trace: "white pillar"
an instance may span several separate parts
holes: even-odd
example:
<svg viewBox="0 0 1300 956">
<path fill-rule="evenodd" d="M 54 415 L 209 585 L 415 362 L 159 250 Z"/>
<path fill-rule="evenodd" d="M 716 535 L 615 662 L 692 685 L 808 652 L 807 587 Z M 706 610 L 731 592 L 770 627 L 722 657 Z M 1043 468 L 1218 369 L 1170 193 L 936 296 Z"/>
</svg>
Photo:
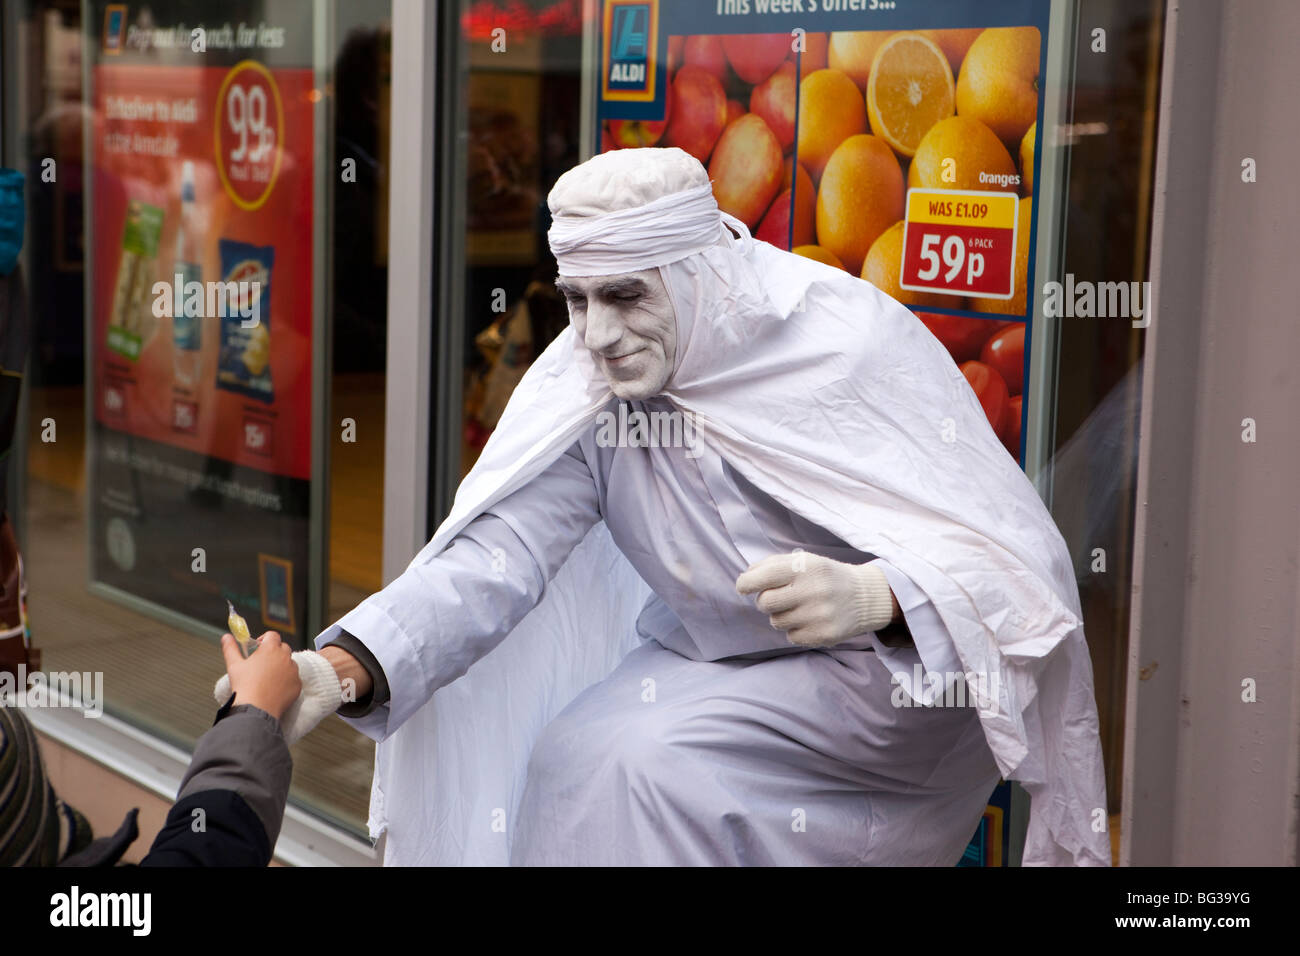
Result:
<svg viewBox="0 0 1300 956">
<path fill-rule="evenodd" d="M 1151 253 L 1155 307 L 1145 349 L 1126 727 L 1121 863 L 1136 865 L 1296 865 L 1300 802 L 1300 657 L 1297 559 L 1300 543 L 1300 315 L 1293 287 L 1300 270 L 1300 197 L 1294 163 L 1300 149 L 1294 45 L 1300 34 L 1300 6 L 1291 0 L 1228 0 L 1222 3 L 1171 3 L 1166 24 Z M 1243 162 L 1254 160 L 1257 182 L 1243 182 Z M 1254 420 L 1255 442 L 1243 442 L 1244 419 Z M 1243 702 L 1246 681 L 1254 681 L 1256 702 Z"/>
<path fill-rule="evenodd" d="M 389 213 L 389 250 L 383 532 L 383 580 L 386 584 L 399 575 L 426 540 L 429 469 L 431 359 L 433 334 L 435 117 L 436 5 L 417 0 L 392 0 L 392 63 Z"/>
</svg>

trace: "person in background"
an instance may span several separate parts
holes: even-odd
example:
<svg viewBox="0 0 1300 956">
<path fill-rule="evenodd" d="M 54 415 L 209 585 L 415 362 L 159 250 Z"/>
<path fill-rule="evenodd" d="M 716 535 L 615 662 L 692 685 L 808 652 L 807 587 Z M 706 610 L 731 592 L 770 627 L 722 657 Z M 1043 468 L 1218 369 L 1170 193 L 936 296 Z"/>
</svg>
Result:
<svg viewBox="0 0 1300 956">
<path fill-rule="evenodd" d="M 16 673 L 20 664 L 33 671 L 40 668 L 39 652 L 32 646 L 26 611 L 26 585 L 23 564 L 16 535 L 8 514 L 8 469 L 15 437 L 20 396 L 29 342 L 29 330 L 24 283 L 19 254 L 23 243 L 25 217 L 24 176 L 15 170 L 0 169 L 0 669 Z"/>
<path fill-rule="evenodd" d="M 0 804 L 0 866 L 53 866 L 91 845 L 92 827 L 82 814 L 59 799 L 48 780 L 38 747 L 36 733 L 20 710 L 0 704 L 0 792 L 6 796 Z"/>
</svg>

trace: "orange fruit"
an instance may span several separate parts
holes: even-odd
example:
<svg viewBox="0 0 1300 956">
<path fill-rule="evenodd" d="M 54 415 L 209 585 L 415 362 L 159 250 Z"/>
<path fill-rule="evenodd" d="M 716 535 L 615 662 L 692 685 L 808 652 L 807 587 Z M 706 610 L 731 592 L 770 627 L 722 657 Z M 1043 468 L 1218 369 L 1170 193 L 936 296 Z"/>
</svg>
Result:
<svg viewBox="0 0 1300 956">
<path fill-rule="evenodd" d="M 848 271 L 857 275 L 872 244 L 891 224 L 903 216 L 903 177 L 898 161 L 890 147 L 880 138 L 866 134 L 860 134 L 848 138 L 837 148 L 826 165 L 817 197 L 816 212 L 816 230 L 818 243 L 841 260 Z"/>
<path fill-rule="evenodd" d="M 960 114 L 940 121 L 930 128 L 918 146 L 908 171 L 908 187 L 1003 191 L 1012 191 L 1017 173 L 1009 152 L 995 134 L 983 123 Z M 1009 177 L 1011 182 L 1001 181 L 996 177 Z"/>
<path fill-rule="evenodd" d="M 932 40 L 913 32 L 894 33 L 879 48 L 874 58 L 866 94 L 867 111 L 871 130 L 902 156 L 911 158 L 924 135 L 936 122 L 954 115 L 954 80 L 947 58 Z"/>
<path fill-rule="evenodd" d="M 1032 222 L 1033 197 L 1024 197 L 1019 200 L 1017 211 L 1017 232 L 1014 271 L 1014 296 L 1010 299 L 998 299 L 971 297 L 969 301 L 970 307 L 973 311 L 1020 316 L 1025 313 L 1028 300 L 1027 294 L 1029 242 Z"/>
<path fill-rule="evenodd" d="M 1015 148 L 1035 120 L 1037 111 L 1040 34 L 1036 27 L 987 28 L 972 43 L 961 68 L 956 85 L 956 106 L 958 114 L 982 121 L 1010 148 Z"/>
<path fill-rule="evenodd" d="M 852 80 L 840 70 L 825 69 L 808 74 L 800 83 L 799 111 L 797 142 L 797 158 L 817 183 L 831 155 L 839 145 L 849 137 L 866 132 L 868 128 L 864 98 Z"/>
<path fill-rule="evenodd" d="M 949 62 L 954 76 L 958 75 L 965 56 L 971 45 L 984 28 L 934 29 L 916 31 L 932 40 L 942 50 Z"/>
<path fill-rule="evenodd" d="M 863 263 L 860 276 L 897 301 L 904 304 L 925 307 L 956 307 L 959 303 L 955 297 L 937 293 L 918 292 L 901 289 L 900 280 L 905 221 L 899 220 L 883 232 L 872 245 Z"/>
<path fill-rule="evenodd" d="M 1034 157 L 1036 137 L 1036 121 L 1029 128 L 1021 142 L 1019 151 L 1022 174 L 1022 180 L 1027 194 L 1033 194 Z"/>
<path fill-rule="evenodd" d="M 794 247 L 791 251 L 798 255 L 844 270 L 843 263 L 832 253 L 818 245 L 802 245 Z"/>
<path fill-rule="evenodd" d="M 828 46 L 827 61 L 829 68 L 843 71 L 861 91 L 865 91 L 876 52 L 890 35 L 892 31 L 831 32 Z"/>
</svg>

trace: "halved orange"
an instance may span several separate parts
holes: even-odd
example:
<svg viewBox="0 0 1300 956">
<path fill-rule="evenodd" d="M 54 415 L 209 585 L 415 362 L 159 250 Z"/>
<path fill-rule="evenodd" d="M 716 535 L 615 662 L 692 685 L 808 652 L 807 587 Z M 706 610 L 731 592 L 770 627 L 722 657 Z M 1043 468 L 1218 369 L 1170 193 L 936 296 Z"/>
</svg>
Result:
<svg viewBox="0 0 1300 956">
<path fill-rule="evenodd" d="M 871 131 L 883 140 L 901 156 L 912 157 L 925 134 L 934 124 L 955 114 L 955 85 L 948 59 L 935 42 L 919 33 L 906 31 L 894 34 L 876 51 L 865 96 Z"/>
</svg>

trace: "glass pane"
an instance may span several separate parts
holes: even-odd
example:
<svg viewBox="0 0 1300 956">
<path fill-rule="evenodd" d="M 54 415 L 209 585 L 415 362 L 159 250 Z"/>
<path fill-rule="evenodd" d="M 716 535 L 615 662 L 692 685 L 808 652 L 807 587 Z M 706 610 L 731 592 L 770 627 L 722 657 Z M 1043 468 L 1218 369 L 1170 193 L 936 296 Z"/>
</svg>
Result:
<svg viewBox="0 0 1300 956">
<path fill-rule="evenodd" d="M 1129 617 L 1131 605 L 1132 542 L 1145 311 L 1149 302 L 1148 265 L 1152 184 L 1165 3 L 1160 0 L 1134 4 L 1117 0 L 1088 0 L 1082 4 L 1074 50 L 1075 66 L 1071 112 L 1060 139 L 1069 172 L 1064 213 L 1063 258 L 1058 275 L 1043 278 L 1058 281 L 1072 306 L 1060 319 L 1037 319 L 1053 325 L 1058 337 L 1052 457 L 1038 483 L 1050 493 L 1053 515 L 1073 554 L 1092 659 L 1107 780 L 1112 843 L 1118 847 Z M 1122 284 L 1129 294 L 1126 310 L 1102 301 L 1105 284 Z M 1093 314 L 1080 307 L 1087 288 L 1099 291 Z M 1106 53 L 1096 52 L 1099 30 L 1103 31 Z"/>
<path fill-rule="evenodd" d="M 181 3 L 117 4 L 19 3 L 16 21 L 24 61 L 4 64 L 6 85 L 17 84 L 18 114 L 6 115 L 8 160 L 27 175 L 28 226 L 24 256 L 32 329 L 21 540 L 28 574 L 32 633 L 47 669 L 103 672 L 106 710 L 186 750 L 213 722 L 212 684 L 223 668 L 215 639 L 226 627 L 226 600 L 234 600 L 255 635 L 273 627 L 299 646 L 307 644 L 312 609 L 330 617 L 379 586 L 383 459 L 390 4 Z M 328 721 L 296 746 L 293 799 L 357 832 L 364 829 L 374 745 L 339 721 Z M 205 24 L 204 51 L 172 27 Z M 313 413 L 327 394 L 333 415 L 314 432 Z M 329 521 L 310 520 L 311 480 Z M 313 354 L 333 358 L 320 382 L 313 374 Z M 316 584 L 309 567 L 329 558 Z M 232 281 L 228 307 L 217 295 Z"/>
<path fill-rule="evenodd" d="M 465 221 L 452 223 L 449 245 L 464 254 L 452 267 L 455 282 L 463 282 L 464 332 L 463 432 L 459 454 L 459 478 L 470 469 L 498 420 L 511 391 L 532 361 L 568 323 L 567 308 L 553 286 L 556 271 L 545 234 L 550 222 L 545 199 L 557 176 L 580 161 L 582 5 L 576 0 L 536 0 L 508 5 L 462 2 L 457 43 L 449 70 L 459 64 L 458 106 L 466 118 L 466 147 L 458 183 L 464 185 Z"/>
</svg>

